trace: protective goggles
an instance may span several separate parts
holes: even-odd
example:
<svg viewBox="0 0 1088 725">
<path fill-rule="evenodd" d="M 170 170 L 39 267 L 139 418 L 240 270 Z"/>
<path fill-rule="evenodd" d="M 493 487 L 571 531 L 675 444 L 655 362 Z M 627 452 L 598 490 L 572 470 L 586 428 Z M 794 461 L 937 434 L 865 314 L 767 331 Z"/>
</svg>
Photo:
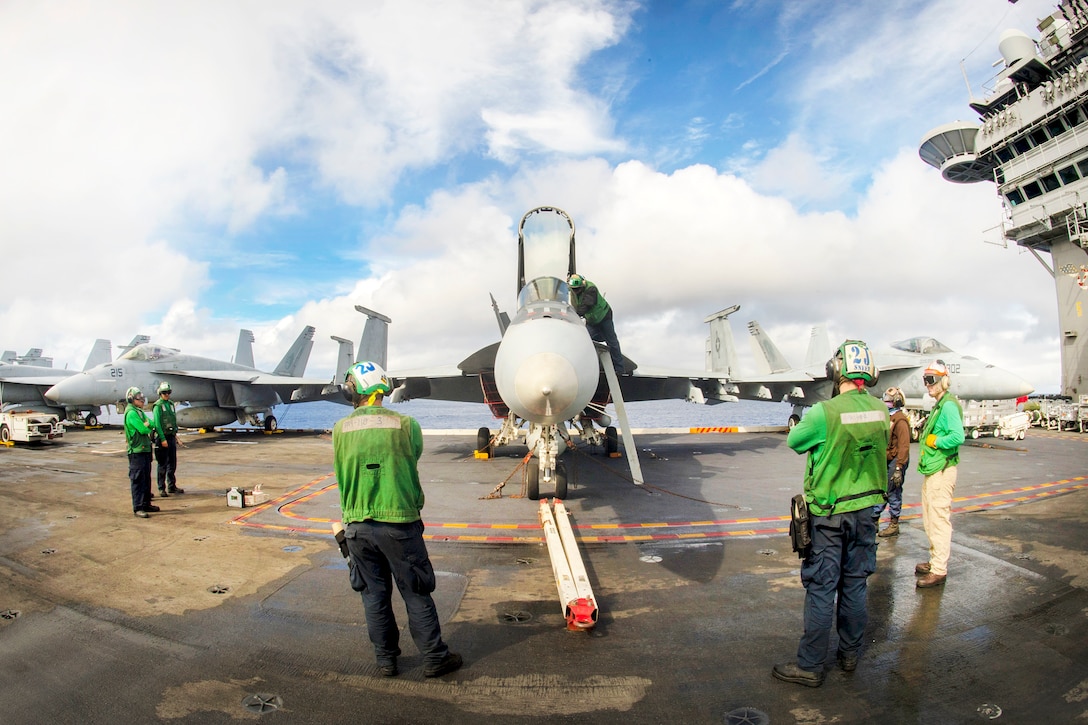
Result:
<svg viewBox="0 0 1088 725">
<path fill-rule="evenodd" d="M 932 386 L 937 384 L 940 380 L 940 376 L 935 375 L 931 374 L 923 374 L 923 381 L 926 386 Z"/>
</svg>

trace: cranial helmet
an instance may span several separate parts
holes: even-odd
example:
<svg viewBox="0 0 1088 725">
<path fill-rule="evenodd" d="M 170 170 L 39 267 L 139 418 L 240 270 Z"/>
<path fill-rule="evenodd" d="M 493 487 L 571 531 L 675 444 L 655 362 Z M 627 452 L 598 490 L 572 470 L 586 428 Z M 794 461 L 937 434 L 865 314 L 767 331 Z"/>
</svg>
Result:
<svg viewBox="0 0 1088 725">
<path fill-rule="evenodd" d="M 570 276 L 568 280 L 568 285 L 573 289 L 579 289 L 585 286 L 586 282 L 584 278 L 580 275 L 575 273 Z"/>
<path fill-rule="evenodd" d="M 859 340 L 846 340 L 839 346 L 834 355 L 828 362 L 826 367 L 827 375 L 837 386 L 842 379 L 861 380 L 870 388 L 876 384 L 879 374 L 872 356 L 866 343 Z"/>
<path fill-rule="evenodd" d="M 162 381 L 158 387 L 158 392 L 159 394 L 172 392 L 172 389 L 170 383 L 166 381 Z"/>
<path fill-rule="evenodd" d="M 387 396 L 392 390 L 391 384 L 383 368 L 375 363 L 367 361 L 354 364 L 349 369 L 345 377 L 345 385 L 358 396 L 369 396 L 374 393 L 379 393 Z"/>
<path fill-rule="evenodd" d="M 938 358 L 928 365 L 923 372 L 923 382 L 927 387 L 935 382 L 939 382 L 940 386 L 942 390 L 948 390 L 950 385 L 950 381 L 948 369 L 945 363 Z"/>
<path fill-rule="evenodd" d="M 901 408 L 905 407 L 905 396 L 899 388 L 891 387 L 886 390 L 883 396 L 883 400 L 890 408 Z"/>
<path fill-rule="evenodd" d="M 126 402 L 131 403 L 138 397 L 142 397 L 142 393 L 138 387 L 133 386 L 129 388 L 126 392 Z"/>
</svg>

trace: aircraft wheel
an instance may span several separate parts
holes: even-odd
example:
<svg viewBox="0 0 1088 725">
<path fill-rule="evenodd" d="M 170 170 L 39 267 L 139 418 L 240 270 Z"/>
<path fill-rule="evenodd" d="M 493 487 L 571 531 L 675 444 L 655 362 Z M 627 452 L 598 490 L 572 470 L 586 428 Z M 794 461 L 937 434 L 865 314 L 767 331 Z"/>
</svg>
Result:
<svg viewBox="0 0 1088 725">
<path fill-rule="evenodd" d="M 531 500 L 539 500 L 539 468 L 538 461 L 531 458 L 526 467 L 526 496 Z"/>
<path fill-rule="evenodd" d="M 278 430 L 278 423 L 276 418 L 272 415 L 267 415 L 264 420 L 264 427 L 266 431 L 272 432 Z"/>
<path fill-rule="evenodd" d="M 787 422 L 788 429 L 792 430 L 800 421 L 800 417 L 795 414 L 791 414 Z"/>
<path fill-rule="evenodd" d="M 96 415 L 88 413 L 85 419 L 85 425 L 89 427 L 96 427 L 98 424 L 98 420 Z"/>
<path fill-rule="evenodd" d="M 971 430 L 970 437 L 973 439 L 978 439 L 980 434 L 979 433 L 978 429 L 976 428 Z"/>
<path fill-rule="evenodd" d="M 0 425 L 0 442 L 5 444 L 11 441 L 11 434 L 8 425 Z"/>
<path fill-rule="evenodd" d="M 477 438 L 477 442 L 476 451 L 487 454 L 489 458 L 493 457 L 494 450 L 491 444 L 491 438 L 489 429 L 486 427 L 482 427 L 478 429 Z"/>
<path fill-rule="evenodd" d="M 555 497 L 564 500 L 567 498 L 568 488 L 568 480 L 565 466 L 557 466 L 555 473 Z"/>
<path fill-rule="evenodd" d="M 618 451 L 618 436 L 616 428 L 614 426 L 610 426 L 605 429 L 605 442 L 604 449 L 605 455 L 611 456 L 610 455 Z"/>
</svg>

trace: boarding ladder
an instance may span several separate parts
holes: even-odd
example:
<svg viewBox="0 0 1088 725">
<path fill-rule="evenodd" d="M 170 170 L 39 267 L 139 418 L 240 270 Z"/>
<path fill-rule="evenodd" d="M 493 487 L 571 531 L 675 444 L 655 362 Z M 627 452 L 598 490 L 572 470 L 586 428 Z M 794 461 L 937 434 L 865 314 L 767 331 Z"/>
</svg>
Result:
<svg viewBox="0 0 1088 725">
<path fill-rule="evenodd" d="M 509 415 L 510 410 L 499 394 L 495 380 L 494 370 L 480 371 L 479 378 L 484 401 L 490 409 L 495 418 L 505 418 Z"/>
</svg>

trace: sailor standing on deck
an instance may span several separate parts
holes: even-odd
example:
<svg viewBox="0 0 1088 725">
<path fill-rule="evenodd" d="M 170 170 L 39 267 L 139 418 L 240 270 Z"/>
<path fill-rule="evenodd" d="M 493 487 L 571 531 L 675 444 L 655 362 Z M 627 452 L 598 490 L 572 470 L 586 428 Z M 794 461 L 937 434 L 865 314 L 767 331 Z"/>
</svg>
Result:
<svg viewBox="0 0 1088 725">
<path fill-rule="evenodd" d="M 129 463 L 129 478 L 134 515 L 141 518 L 149 518 L 149 512 L 158 512 L 160 508 L 151 504 L 151 435 L 153 428 L 143 409 L 145 402 L 144 394 L 136 387 L 130 387 L 126 392 L 126 407 L 124 417 L 124 425 Z"/>
<path fill-rule="evenodd" d="M 923 371 L 923 380 L 928 394 L 937 400 L 927 419 L 919 438 L 920 448 L 918 471 L 925 476 L 922 488 L 922 508 L 924 528 L 930 543 L 930 561 L 917 564 L 915 568 L 917 588 L 927 588 L 943 585 L 947 576 L 947 567 L 950 554 L 952 533 L 951 514 L 952 500 L 956 484 L 959 458 L 959 448 L 965 439 L 961 406 L 957 398 L 949 393 L 950 379 L 946 365 L 940 360 L 936 360 Z"/>
<path fill-rule="evenodd" d="M 153 405 L 153 421 L 155 430 L 158 436 L 158 444 L 155 448 L 155 457 L 157 464 L 157 482 L 159 495 L 165 498 L 170 494 L 183 494 L 184 490 L 176 486 L 177 449 L 180 442 L 176 436 L 178 429 L 175 408 L 170 398 L 172 391 L 170 383 L 164 380 L 158 387 L 159 398 Z"/>
<path fill-rule="evenodd" d="M 872 513 L 873 506 L 884 501 L 887 484 L 886 453 L 890 435 L 889 415 L 884 404 L 863 389 L 876 383 L 877 369 L 865 342 L 846 340 L 828 363 L 828 375 L 835 387 L 832 399 L 815 404 L 789 433 L 786 444 L 798 453 L 808 453 L 803 493 L 809 512 L 811 544 L 802 563 L 801 580 L 805 588 L 804 632 L 799 643 L 796 662 L 775 664 L 771 673 L 779 680 L 818 688 L 822 684 L 833 616 L 837 621 L 838 645 L 837 657 L 844 672 L 856 669 L 867 620 L 867 578 L 876 568 L 876 523 Z"/>
<path fill-rule="evenodd" d="M 342 389 L 355 408 L 351 415 L 335 423 L 333 434 L 334 470 L 337 478 L 352 587 L 362 595 L 369 635 L 380 671 L 386 678 L 398 675 L 399 630 L 391 604 L 393 580 L 406 606 L 410 633 L 424 660 L 424 676 L 433 678 L 457 670 L 463 663 L 461 655 L 451 652 L 442 638 L 438 614 L 431 595 L 437 582 L 423 538 L 424 527 L 420 515 L 425 499 L 420 485 L 417 464 L 423 450 L 422 433 L 417 420 L 383 408 L 382 399 L 393 390 L 383 368 L 372 362 L 359 362 L 349 369 Z"/>
</svg>

